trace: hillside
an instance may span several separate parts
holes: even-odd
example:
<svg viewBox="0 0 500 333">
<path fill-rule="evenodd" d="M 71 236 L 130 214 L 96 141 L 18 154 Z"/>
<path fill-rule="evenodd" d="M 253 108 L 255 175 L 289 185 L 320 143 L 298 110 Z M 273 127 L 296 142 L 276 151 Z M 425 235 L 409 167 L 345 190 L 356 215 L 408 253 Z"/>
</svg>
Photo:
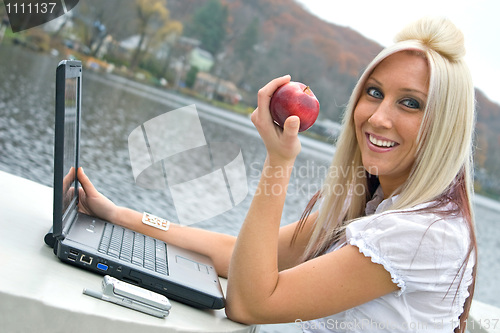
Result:
<svg viewBox="0 0 500 333">
<path fill-rule="evenodd" d="M 382 49 L 380 45 L 368 39 L 351 29 L 326 22 L 313 15 L 292 0 L 220 0 L 228 9 L 228 23 L 220 72 L 222 76 L 237 83 L 239 87 L 248 92 L 247 102 L 255 103 L 257 90 L 272 78 L 286 74 L 291 74 L 293 80 L 305 82 L 311 87 L 321 102 L 321 117 L 339 121 L 345 104 L 360 73 L 372 58 Z M 476 165 L 480 171 L 478 175 L 478 188 L 494 196 L 500 196 L 500 110 L 500 106 L 487 99 L 481 91 L 476 90 L 477 105 L 476 154 Z M 204 4 L 205 0 L 168 0 L 167 5 L 172 17 L 188 25 L 195 10 Z M 252 22 L 257 22 L 258 32 L 258 41 L 256 45 L 247 48 L 251 61 L 242 61 L 242 54 L 238 52 L 238 42 Z"/>
<path fill-rule="evenodd" d="M 500 105 L 489 100 L 480 90 L 476 89 L 476 101 L 477 115 L 476 132 L 475 155 L 476 178 L 478 187 L 476 188 L 482 193 L 500 200 Z"/>
<path fill-rule="evenodd" d="M 291 74 L 293 80 L 305 82 L 310 86 L 321 101 L 322 116 L 337 120 L 360 71 L 381 49 L 380 45 L 365 38 L 351 29 L 330 24 L 305 11 L 300 5 L 291 0 L 253 0 L 249 1 L 235 0 L 221 1 L 226 4 L 229 10 L 229 14 L 222 72 L 225 77 L 237 83 L 242 88 L 249 92 L 250 99 L 255 98 L 256 91 L 271 79 L 284 74 Z M 239 39 L 255 19 L 258 23 L 258 44 L 251 48 L 246 51 L 251 54 L 251 64 L 246 64 L 241 60 L 237 51 Z M 172 17 L 188 23 L 193 13 L 193 8 L 197 8 L 203 4 L 204 0 L 170 0 L 166 2 Z"/>
</svg>

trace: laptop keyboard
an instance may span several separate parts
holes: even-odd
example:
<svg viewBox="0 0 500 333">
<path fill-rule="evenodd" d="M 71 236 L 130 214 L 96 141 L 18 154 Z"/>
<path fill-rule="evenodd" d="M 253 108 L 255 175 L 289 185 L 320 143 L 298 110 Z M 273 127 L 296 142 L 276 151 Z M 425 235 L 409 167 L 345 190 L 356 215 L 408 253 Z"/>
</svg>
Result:
<svg viewBox="0 0 500 333">
<path fill-rule="evenodd" d="M 107 254 L 112 257 L 117 258 L 141 267 L 166 275 L 168 271 L 166 256 L 166 243 L 155 239 L 112 224 L 106 223 L 103 235 L 98 250 L 101 253 Z"/>
</svg>

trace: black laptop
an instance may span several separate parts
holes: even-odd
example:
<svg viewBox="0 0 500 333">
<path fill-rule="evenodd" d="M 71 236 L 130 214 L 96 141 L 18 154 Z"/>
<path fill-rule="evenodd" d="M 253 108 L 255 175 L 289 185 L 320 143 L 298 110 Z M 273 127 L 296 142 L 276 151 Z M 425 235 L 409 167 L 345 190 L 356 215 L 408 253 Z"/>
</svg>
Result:
<svg viewBox="0 0 500 333">
<path fill-rule="evenodd" d="M 78 191 L 79 185 L 76 172 L 79 162 L 82 77 L 81 61 L 64 60 L 57 66 L 56 75 L 55 139 L 54 162 L 54 190 L 53 227 L 45 237 L 45 242 L 52 247 L 58 258 L 64 262 L 103 275 L 110 275 L 119 279 L 162 294 L 169 298 L 198 308 L 219 309 L 224 307 L 224 299 L 217 274 L 211 261 L 208 257 L 182 249 L 102 220 L 78 212 Z"/>
</svg>

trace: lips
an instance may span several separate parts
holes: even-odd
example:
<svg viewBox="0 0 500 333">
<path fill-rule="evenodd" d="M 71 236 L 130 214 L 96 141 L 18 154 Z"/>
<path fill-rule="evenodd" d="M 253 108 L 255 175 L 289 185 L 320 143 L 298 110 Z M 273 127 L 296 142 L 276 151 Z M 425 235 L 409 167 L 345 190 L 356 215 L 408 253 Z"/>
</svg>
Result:
<svg viewBox="0 0 500 333">
<path fill-rule="evenodd" d="M 369 133 L 365 133 L 365 135 L 367 139 L 367 145 L 369 149 L 375 152 L 387 152 L 392 150 L 400 144 L 396 142 L 383 137 L 377 136 L 373 134 Z"/>
</svg>

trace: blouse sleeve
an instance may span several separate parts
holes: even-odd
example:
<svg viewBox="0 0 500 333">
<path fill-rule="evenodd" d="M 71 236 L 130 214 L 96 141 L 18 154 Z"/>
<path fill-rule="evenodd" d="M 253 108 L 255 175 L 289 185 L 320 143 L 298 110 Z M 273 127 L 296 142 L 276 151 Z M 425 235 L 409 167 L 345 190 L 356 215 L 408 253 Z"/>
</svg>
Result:
<svg viewBox="0 0 500 333">
<path fill-rule="evenodd" d="M 428 212 L 415 212 L 387 211 L 383 213 L 369 216 L 353 222 L 346 227 L 346 237 L 347 243 L 358 247 L 360 252 L 371 259 L 374 263 L 381 264 L 390 273 L 392 280 L 399 288 L 398 295 L 415 291 L 432 291 L 439 287 L 448 288 L 456 277 L 466 255 L 468 242 L 468 233 L 462 218 L 444 218 Z"/>
</svg>

